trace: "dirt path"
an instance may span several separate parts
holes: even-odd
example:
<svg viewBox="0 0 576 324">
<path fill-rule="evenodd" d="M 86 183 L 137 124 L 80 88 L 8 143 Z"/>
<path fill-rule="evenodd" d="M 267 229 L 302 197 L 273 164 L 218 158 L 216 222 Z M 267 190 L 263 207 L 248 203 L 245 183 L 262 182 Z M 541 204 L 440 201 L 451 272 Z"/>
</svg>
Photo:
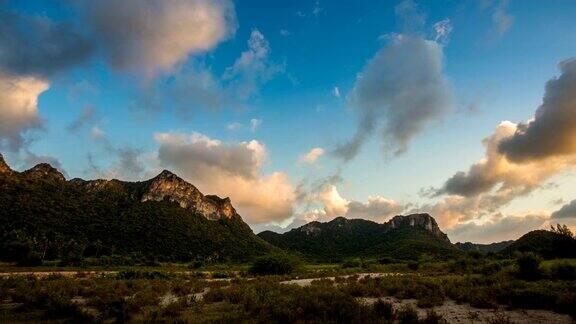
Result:
<svg viewBox="0 0 576 324">
<path fill-rule="evenodd" d="M 348 275 L 333 277 L 310 278 L 296 279 L 288 280 L 280 282 L 282 284 L 294 284 L 298 285 L 302 287 L 311 286 L 312 281 L 321 280 L 330 280 L 334 281 L 337 278 L 350 278 L 348 277 L 358 276 L 358 279 L 361 279 L 369 277 L 373 278 L 393 276 L 403 276 L 403 273 L 360 273 L 358 274 Z"/>
<path fill-rule="evenodd" d="M 0 278 L 5 278 L 17 276 L 33 276 L 39 278 L 43 278 L 54 275 L 58 275 L 66 277 L 92 277 L 101 275 L 116 274 L 119 272 L 117 271 L 110 271 L 106 270 L 98 271 L 72 271 L 64 270 L 62 271 L 32 271 L 0 272 Z"/>
</svg>

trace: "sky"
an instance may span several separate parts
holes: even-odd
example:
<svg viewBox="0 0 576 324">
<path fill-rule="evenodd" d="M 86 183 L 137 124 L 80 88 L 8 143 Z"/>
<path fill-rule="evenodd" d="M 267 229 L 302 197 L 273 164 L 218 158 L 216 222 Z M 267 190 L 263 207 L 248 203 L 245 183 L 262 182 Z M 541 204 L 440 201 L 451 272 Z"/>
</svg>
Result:
<svg viewBox="0 0 576 324">
<path fill-rule="evenodd" d="M 555 0 L 544 5 L 539 0 L 425 0 L 343 1 L 299 0 L 294 1 L 218 0 L 98 0 L 0 0 L 0 151 L 12 167 L 21 171 L 45 161 L 60 169 L 69 178 L 139 180 L 149 179 L 164 169 L 171 170 L 207 194 L 226 195 L 256 233 L 266 229 L 283 232 L 311 221 L 327 221 L 339 216 L 384 222 L 396 214 L 429 212 L 453 241 L 490 242 L 517 238 L 528 231 L 560 223 L 576 229 L 576 50 L 575 1 Z"/>
</svg>

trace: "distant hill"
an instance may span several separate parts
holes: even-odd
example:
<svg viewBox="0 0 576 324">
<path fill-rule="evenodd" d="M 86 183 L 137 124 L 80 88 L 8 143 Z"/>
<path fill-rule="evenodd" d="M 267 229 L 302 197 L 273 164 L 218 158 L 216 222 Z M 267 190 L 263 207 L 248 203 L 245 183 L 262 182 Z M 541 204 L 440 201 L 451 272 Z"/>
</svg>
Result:
<svg viewBox="0 0 576 324">
<path fill-rule="evenodd" d="M 230 199 L 202 194 L 198 189 L 169 171 L 164 171 L 154 178 L 141 182 L 127 182 L 116 180 L 100 180 L 88 181 L 80 179 L 67 180 L 58 170 L 47 164 L 40 164 L 24 172 L 18 172 L 11 170 L 0 154 L 0 259 L 13 260 L 32 254 L 45 260 L 84 256 L 98 256 L 112 254 L 130 255 L 176 261 L 205 260 L 247 260 L 276 249 L 256 236 L 232 206 Z"/>
<path fill-rule="evenodd" d="M 486 244 L 481 244 L 469 242 L 462 243 L 460 242 L 455 243 L 455 246 L 461 250 L 466 252 L 475 251 L 485 254 L 490 253 L 496 253 L 502 251 L 513 243 L 514 243 L 514 240 L 508 240 L 506 241 L 498 242 Z"/>
<path fill-rule="evenodd" d="M 544 230 L 534 230 L 524 235 L 503 250 L 502 253 L 506 255 L 512 255 L 516 252 L 531 252 L 539 254 L 543 257 L 548 259 L 557 258 L 576 258 L 576 240 L 570 236 L 552 231 Z"/>
<path fill-rule="evenodd" d="M 257 234 L 263 239 L 280 248 L 299 253 L 309 259 L 324 261 L 336 260 L 354 257 L 389 257 L 397 259 L 415 259 L 424 254 L 444 258 L 460 253 L 458 249 L 450 243 L 449 239 L 439 228 L 433 217 L 427 214 L 414 214 L 405 216 L 396 216 L 386 223 L 382 224 L 360 219 L 348 219 L 340 217 L 325 223 L 317 222 L 312 222 L 283 234 L 267 231 Z"/>
</svg>

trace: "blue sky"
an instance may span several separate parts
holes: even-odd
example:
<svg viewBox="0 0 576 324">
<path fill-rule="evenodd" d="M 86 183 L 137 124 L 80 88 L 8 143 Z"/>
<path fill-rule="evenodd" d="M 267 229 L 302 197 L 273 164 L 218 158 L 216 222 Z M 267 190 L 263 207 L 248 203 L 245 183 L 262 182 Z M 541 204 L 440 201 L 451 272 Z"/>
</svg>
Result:
<svg viewBox="0 0 576 324">
<path fill-rule="evenodd" d="M 160 4 L 142 0 L 128 0 L 123 7 L 110 0 L 100 2 L 32 1 L 0 2 L 2 16 L 0 46 L 0 113 L 0 142 L 4 156 L 18 170 L 46 160 L 60 166 L 69 177 L 142 180 L 167 167 L 205 191 L 229 197 L 255 231 L 264 229 L 285 230 L 311 220 L 328 220 L 336 216 L 361 217 L 383 222 L 395 214 L 419 211 L 431 213 L 454 240 L 489 241 L 516 237 L 526 231 L 556 222 L 576 224 L 576 213 L 559 216 L 553 212 L 575 199 L 573 133 L 566 131 L 564 148 L 523 156 L 512 150 L 497 149 L 496 158 L 487 156 L 482 141 L 499 132 L 515 138 L 518 123 L 528 123 L 544 100 L 546 82 L 562 75 L 571 76 L 571 66 L 560 69 L 558 63 L 573 58 L 576 51 L 576 2 L 557 0 L 543 5 L 541 1 L 470 0 L 466 1 L 292 1 L 283 3 L 259 1 L 170 0 Z M 557 132 L 575 125 L 576 106 L 570 100 L 566 105 L 547 105 L 551 115 L 562 107 L 564 122 Z M 359 153 L 346 160 L 333 152 L 363 132 Z M 357 125 L 363 114 L 375 114 L 376 129 L 370 132 Z M 413 126 L 417 119 L 418 128 L 399 141 L 400 130 L 385 129 L 388 124 Z M 529 143 L 551 143 L 550 134 L 534 130 Z M 15 99 L 19 95 L 36 102 L 25 104 Z M 561 89 L 573 86 L 569 81 L 558 83 Z M 398 155 L 390 147 L 406 146 Z M 457 183 L 448 181 L 462 171 Z M 515 123 L 497 128 L 503 120 Z M 524 145 L 526 152 L 541 151 Z M 42 84 L 50 89 L 33 89 Z"/>
</svg>

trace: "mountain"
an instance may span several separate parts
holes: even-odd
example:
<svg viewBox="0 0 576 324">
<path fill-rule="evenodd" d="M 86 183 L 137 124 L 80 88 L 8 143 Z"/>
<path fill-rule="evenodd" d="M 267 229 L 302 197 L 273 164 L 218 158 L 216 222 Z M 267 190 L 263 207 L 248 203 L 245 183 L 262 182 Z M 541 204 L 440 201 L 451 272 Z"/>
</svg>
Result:
<svg viewBox="0 0 576 324">
<path fill-rule="evenodd" d="M 23 172 L 12 171 L 0 154 L 0 248 L 0 258 L 4 260 L 15 260 L 26 255 L 33 255 L 46 260 L 112 254 L 127 255 L 145 259 L 156 258 L 163 260 L 186 261 L 199 259 L 243 261 L 276 249 L 256 236 L 233 207 L 230 199 L 201 193 L 197 188 L 169 171 L 164 171 L 150 180 L 139 182 L 126 182 L 118 180 L 92 180 L 74 179 L 67 181 L 63 174 L 48 164 L 40 164 Z"/>
<path fill-rule="evenodd" d="M 258 234 L 263 239 L 280 248 L 296 252 L 311 260 L 326 261 L 355 257 L 389 257 L 399 259 L 415 259 L 424 254 L 445 258 L 460 252 L 453 246 L 446 235 L 439 228 L 433 217 L 427 214 L 413 214 L 404 216 L 396 216 L 389 221 L 383 224 L 361 219 L 350 219 L 339 217 L 325 223 L 317 222 L 312 222 L 282 234 L 269 231 L 265 231 Z"/>
<path fill-rule="evenodd" d="M 531 252 L 536 253 L 547 259 L 558 258 L 576 258 L 576 239 L 568 235 L 559 233 L 554 231 L 542 230 L 536 230 L 526 233 L 502 251 L 504 255 L 512 256 L 514 253 L 521 252 Z"/>
<path fill-rule="evenodd" d="M 504 250 L 514 242 L 514 240 L 509 240 L 505 241 L 497 242 L 486 244 L 481 244 L 469 242 L 463 242 L 465 243 L 458 242 L 454 245 L 461 250 L 467 252 L 474 251 L 479 252 L 484 254 L 491 253 L 497 253 Z"/>
</svg>

